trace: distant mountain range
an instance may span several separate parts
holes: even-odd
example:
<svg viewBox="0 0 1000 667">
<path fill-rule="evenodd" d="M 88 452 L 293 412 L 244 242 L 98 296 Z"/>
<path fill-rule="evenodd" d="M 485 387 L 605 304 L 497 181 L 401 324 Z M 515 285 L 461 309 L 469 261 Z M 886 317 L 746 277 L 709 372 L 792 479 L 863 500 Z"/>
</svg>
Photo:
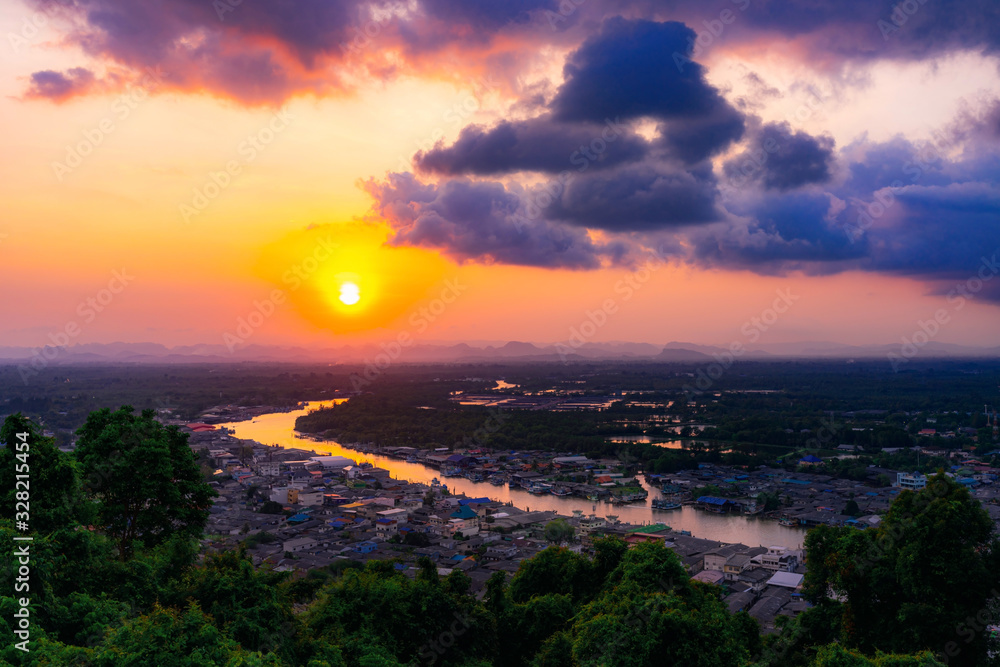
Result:
<svg viewBox="0 0 1000 667">
<path fill-rule="evenodd" d="M 114 362 L 168 364 L 172 363 L 281 362 L 366 363 L 385 353 L 394 354 L 393 361 L 408 363 L 442 362 L 533 361 L 646 360 L 654 362 L 697 364 L 712 361 L 715 355 L 727 355 L 727 348 L 683 342 L 672 342 L 662 345 L 643 343 L 587 343 L 577 346 L 558 344 L 541 346 L 526 342 L 512 341 L 502 345 L 473 346 L 467 343 L 449 344 L 419 344 L 394 350 L 391 344 L 312 349 L 299 347 L 248 345 L 232 352 L 223 344 L 204 344 L 169 348 L 157 343 L 133 343 L 83 344 L 60 348 L 0 347 L 0 363 L 23 363 L 39 356 L 46 358 L 46 365 Z M 808 341 L 795 343 L 747 345 L 739 359 L 825 358 L 859 359 L 886 358 L 890 353 L 901 355 L 901 345 L 880 345 L 854 346 L 822 341 Z M 1000 347 L 975 347 L 929 341 L 918 352 L 919 358 L 1000 358 Z"/>
</svg>

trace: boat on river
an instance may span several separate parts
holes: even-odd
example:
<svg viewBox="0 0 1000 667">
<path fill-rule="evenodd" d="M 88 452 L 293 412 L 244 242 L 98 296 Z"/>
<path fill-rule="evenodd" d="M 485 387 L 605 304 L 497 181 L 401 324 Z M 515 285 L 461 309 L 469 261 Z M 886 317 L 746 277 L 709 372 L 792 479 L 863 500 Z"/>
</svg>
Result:
<svg viewBox="0 0 1000 667">
<path fill-rule="evenodd" d="M 683 506 L 679 503 L 675 502 L 665 499 L 654 499 L 652 502 L 652 508 L 659 510 L 673 510 L 681 508 Z"/>
</svg>

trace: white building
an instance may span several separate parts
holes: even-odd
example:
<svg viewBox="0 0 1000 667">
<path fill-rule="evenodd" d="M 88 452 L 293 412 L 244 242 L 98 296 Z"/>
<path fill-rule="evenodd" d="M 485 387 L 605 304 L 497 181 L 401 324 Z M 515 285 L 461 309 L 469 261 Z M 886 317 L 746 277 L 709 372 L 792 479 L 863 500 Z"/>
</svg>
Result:
<svg viewBox="0 0 1000 667">
<path fill-rule="evenodd" d="M 900 488 L 917 491 L 926 487 L 927 481 L 926 476 L 917 472 L 909 473 L 903 473 L 901 472 L 897 474 L 897 481 L 895 485 Z"/>
<path fill-rule="evenodd" d="M 775 572 L 781 571 L 788 572 L 793 572 L 799 564 L 799 556 L 797 551 L 789 550 L 781 546 L 773 546 L 768 548 L 767 552 L 753 557 L 752 562 L 767 570 Z"/>
</svg>

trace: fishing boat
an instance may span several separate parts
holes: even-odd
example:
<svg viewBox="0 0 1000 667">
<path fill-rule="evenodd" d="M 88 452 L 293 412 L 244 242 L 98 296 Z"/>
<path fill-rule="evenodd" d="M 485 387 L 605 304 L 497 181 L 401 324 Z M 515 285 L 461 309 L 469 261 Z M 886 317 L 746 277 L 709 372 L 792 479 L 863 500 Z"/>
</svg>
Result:
<svg viewBox="0 0 1000 667">
<path fill-rule="evenodd" d="M 490 478 L 490 483 L 495 486 L 503 486 L 506 482 L 502 475 L 495 475 Z"/>
<path fill-rule="evenodd" d="M 405 459 L 407 463 L 418 463 L 419 461 L 416 456 L 412 455 L 406 457 L 406 459 Z"/>
<path fill-rule="evenodd" d="M 783 526 L 793 527 L 799 525 L 795 519 L 785 518 L 779 519 L 779 524 Z"/>
<path fill-rule="evenodd" d="M 463 475 L 460 469 L 453 467 L 447 468 L 442 468 L 441 472 L 444 477 L 458 477 Z"/>
<path fill-rule="evenodd" d="M 659 510 L 673 510 L 681 508 L 681 504 L 676 502 L 670 501 L 666 499 L 654 499 L 652 502 L 652 508 Z"/>
<path fill-rule="evenodd" d="M 571 491 L 563 487 L 555 487 L 551 489 L 551 494 L 553 495 L 562 497 L 571 495 Z"/>
</svg>

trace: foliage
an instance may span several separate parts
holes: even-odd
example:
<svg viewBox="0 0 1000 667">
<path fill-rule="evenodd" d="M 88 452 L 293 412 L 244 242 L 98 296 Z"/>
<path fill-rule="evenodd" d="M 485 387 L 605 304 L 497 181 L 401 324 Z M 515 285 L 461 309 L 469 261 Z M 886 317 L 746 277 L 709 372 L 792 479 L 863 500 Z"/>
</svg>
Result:
<svg viewBox="0 0 1000 667">
<path fill-rule="evenodd" d="M 923 650 L 941 651 L 952 641 L 961 648 L 948 664 L 975 665 L 985 660 L 990 636 L 975 621 L 991 615 L 991 591 L 999 584 L 1000 545 L 993 533 L 993 521 L 964 487 L 941 474 L 932 478 L 926 488 L 918 492 L 902 491 L 877 529 L 861 530 L 821 527 L 807 534 L 808 570 L 804 592 L 814 602 L 825 602 L 828 590 L 847 598 L 839 606 L 842 642 L 869 655 L 875 651 L 911 653 Z"/>
<path fill-rule="evenodd" d="M 200 535 L 206 520 L 211 499 L 218 494 L 202 480 L 185 435 L 175 427 L 165 427 L 156 420 L 152 409 L 135 416 L 130 405 L 113 412 L 107 409 L 92 413 L 78 432 L 80 436 L 75 454 L 80 464 L 87 492 L 99 501 L 98 518 L 107 533 L 117 542 L 120 557 L 123 561 L 131 555 L 135 541 L 151 546 L 165 542 L 175 531 L 190 535 Z"/>
</svg>

